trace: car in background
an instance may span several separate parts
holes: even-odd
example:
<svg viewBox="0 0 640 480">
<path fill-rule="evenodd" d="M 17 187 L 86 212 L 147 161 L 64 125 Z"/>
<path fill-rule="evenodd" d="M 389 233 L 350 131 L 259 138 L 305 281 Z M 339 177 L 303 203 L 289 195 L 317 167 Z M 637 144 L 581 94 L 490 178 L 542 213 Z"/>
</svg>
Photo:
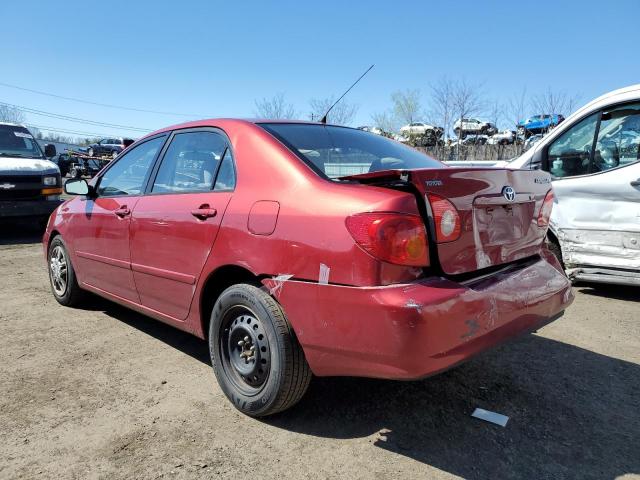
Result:
<svg viewBox="0 0 640 480">
<path fill-rule="evenodd" d="M 497 133 L 493 136 L 489 137 L 486 143 L 490 145 L 506 145 L 513 144 L 516 140 L 516 132 L 507 129 Z"/>
<path fill-rule="evenodd" d="M 304 394 L 313 375 L 416 379 L 446 370 L 479 353 L 558 318 L 572 301 L 571 285 L 554 256 L 543 247 L 553 198 L 548 174 L 529 170 L 450 168 L 415 149 L 383 137 L 347 127 L 305 122 L 216 119 L 196 121 L 159 130 L 133 144 L 89 182 L 74 178 L 65 182 L 65 192 L 75 195 L 54 213 L 42 241 L 53 295 L 62 306 L 78 305 L 87 290 L 208 340 L 213 369 L 222 390 L 237 409 L 251 416 L 266 416 L 292 407 Z"/>
<path fill-rule="evenodd" d="M 464 137 L 470 134 L 481 134 L 489 136 L 494 135 L 498 130 L 494 123 L 484 121 L 474 118 L 464 118 L 456 121 L 453 126 L 454 133 L 459 137 Z"/>
<path fill-rule="evenodd" d="M 640 84 L 610 92 L 586 104 L 546 135 L 521 156 L 508 164 L 508 168 L 523 169 L 537 169 L 551 173 L 555 198 L 548 236 L 549 246 L 562 262 L 571 279 L 616 284 L 640 285 L 640 161 Z"/>
<path fill-rule="evenodd" d="M 415 122 L 404 126 L 400 130 L 400 134 L 404 139 L 403 143 L 407 143 L 415 146 L 424 147 L 435 146 L 441 142 L 441 138 L 444 132 L 444 128 L 420 122 Z"/>
<path fill-rule="evenodd" d="M 12 123 L 0 123 L 0 219 L 32 217 L 45 223 L 52 211 L 56 209 L 61 203 L 60 196 L 62 192 L 62 185 L 60 172 L 56 164 L 46 159 L 56 155 L 55 145 L 49 144 L 45 145 L 44 151 L 25 126 Z"/>
<path fill-rule="evenodd" d="M 487 144 L 489 139 L 492 138 L 485 135 L 476 134 L 472 134 L 466 136 L 459 141 L 459 145 L 483 145 Z"/>
<path fill-rule="evenodd" d="M 527 138 L 532 135 L 546 133 L 551 129 L 557 126 L 566 119 L 560 114 L 543 114 L 541 115 L 536 115 L 518 123 L 518 134 Z"/>
<path fill-rule="evenodd" d="M 114 158 L 120 153 L 129 145 L 133 143 L 133 139 L 121 138 L 115 138 L 105 138 L 95 143 L 89 145 L 86 149 L 87 154 L 92 157 L 95 156 L 110 156 Z"/>
<path fill-rule="evenodd" d="M 438 138 L 441 137 L 444 130 L 442 127 L 438 127 L 430 124 L 419 122 L 415 122 L 404 126 L 400 128 L 400 134 L 406 137 L 413 136 L 433 135 Z"/>
</svg>

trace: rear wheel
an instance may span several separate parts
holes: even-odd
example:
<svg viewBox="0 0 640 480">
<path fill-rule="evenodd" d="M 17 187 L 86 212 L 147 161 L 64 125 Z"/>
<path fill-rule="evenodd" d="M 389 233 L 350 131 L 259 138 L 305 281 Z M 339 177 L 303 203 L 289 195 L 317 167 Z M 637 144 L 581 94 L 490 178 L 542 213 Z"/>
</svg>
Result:
<svg viewBox="0 0 640 480">
<path fill-rule="evenodd" d="M 80 304 L 86 293 L 78 286 L 76 275 L 70 260 L 66 246 L 60 236 L 56 236 L 51 242 L 48 254 L 48 265 L 49 275 L 52 292 L 56 300 L 61 304 L 65 306 L 75 306 Z"/>
<path fill-rule="evenodd" d="M 79 168 L 74 166 L 74 167 L 71 168 L 70 173 L 70 177 L 73 179 L 77 179 L 81 178 L 82 175 L 80 170 Z"/>
<path fill-rule="evenodd" d="M 279 304 L 263 290 L 249 284 L 239 284 L 228 288 L 221 294 L 213 308 L 209 331 L 209 346 L 214 372 L 222 390 L 237 409 L 248 415 L 256 417 L 266 416 L 288 409 L 300 400 L 308 388 L 312 375 L 301 348 Z"/>
<path fill-rule="evenodd" d="M 88 156 L 93 157 L 95 152 L 94 151 L 94 150 L 91 146 L 87 151 Z"/>
<path fill-rule="evenodd" d="M 118 152 L 114 150 L 113 152 L 112 150 L 112 159 L 114 159 L 118 156 Z"/>
</svg>

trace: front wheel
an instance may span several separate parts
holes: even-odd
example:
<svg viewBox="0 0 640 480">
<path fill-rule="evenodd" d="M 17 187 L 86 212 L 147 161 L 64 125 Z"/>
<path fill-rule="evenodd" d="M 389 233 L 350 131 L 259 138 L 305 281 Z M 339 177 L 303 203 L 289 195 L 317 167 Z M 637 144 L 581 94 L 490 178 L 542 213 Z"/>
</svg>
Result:
<svg viewBox="0 0 640 480">
<path fill-rule="evenodd" d="M 288 409 L 300 400 L 308 388 L 312 375 L 303 351 L 280 306 L 267 292 L 249 284 L 239 284 L 230 287 L 223 292 L 216 302 L 212 312 L 209 331 L 209 346 L 214 373 L 222 390 L 238 410 L 250 416 L 259 417 L 270 415 Z"/>
<path fill-rule="evenodd" d="M 49 275 L 52 292 L 56 300 L 61 304 L 65 306 L 75 306 L 81 303 L 86 293 L 79 287 L 73 266 L 72 266 L 66 245 L 60 236 L 56 236 L 51 242 L 48 253 L 48 259 Z"/>
</svg>

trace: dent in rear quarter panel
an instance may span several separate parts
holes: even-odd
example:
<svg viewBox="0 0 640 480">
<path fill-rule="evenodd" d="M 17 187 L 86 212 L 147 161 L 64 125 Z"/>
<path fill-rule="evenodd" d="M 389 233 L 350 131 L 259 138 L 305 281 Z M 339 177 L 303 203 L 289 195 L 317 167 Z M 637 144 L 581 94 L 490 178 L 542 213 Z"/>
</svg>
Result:
<svg viewBox="0 0 640 480">
<path fill-rule="evenodd" d="M 276 296 L 284 308 L 302 346 L 312 371 L 319 376 L 346 375 L 401 379 L 415 379 L 437 373 L 470 358 L 475 354 L 542 326 L 557 317 L 573 300 L 570 282 L 560 269 L 544 257 L 522 268 L 498 274 L 472 285 L 465 286 L 443 278 L 433 277 L 406 284 L 377 287 L 351 287 L 313 284 L 308 282 L 286 281 Z"/>
</svg>

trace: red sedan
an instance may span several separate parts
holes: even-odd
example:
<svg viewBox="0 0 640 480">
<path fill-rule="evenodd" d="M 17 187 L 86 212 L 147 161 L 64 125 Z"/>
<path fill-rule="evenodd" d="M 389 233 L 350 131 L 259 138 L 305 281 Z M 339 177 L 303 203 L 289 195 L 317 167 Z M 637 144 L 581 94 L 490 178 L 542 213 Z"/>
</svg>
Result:
<svg viewBox="0 0 640 480">
<path fill-rule="evenodd" d="M 65 192 L 77 195 L 53 212 L 43 239 L 53 294 L 61 305 L 79 305 L 92 292 L 208 340 L 214 372 L 223 391 L 238 409 L 249 415 L 263 416 L 289 408 L 303 396 L 312 376 L 362 376 L 392 379 L 417 379 L 445 370 L 522 332 L 531 331 L 559 317 L 573 299 L 570 283 L 553 255 L 543 245 L 553 201 L 549 174 L 536 170 L 450 168 L 413 149 L 369 132 L 323 124 L 225 119 L 200 121 L 167 128 L 137 141 L 90 181 L 68 180 Z"/>
</svg>

